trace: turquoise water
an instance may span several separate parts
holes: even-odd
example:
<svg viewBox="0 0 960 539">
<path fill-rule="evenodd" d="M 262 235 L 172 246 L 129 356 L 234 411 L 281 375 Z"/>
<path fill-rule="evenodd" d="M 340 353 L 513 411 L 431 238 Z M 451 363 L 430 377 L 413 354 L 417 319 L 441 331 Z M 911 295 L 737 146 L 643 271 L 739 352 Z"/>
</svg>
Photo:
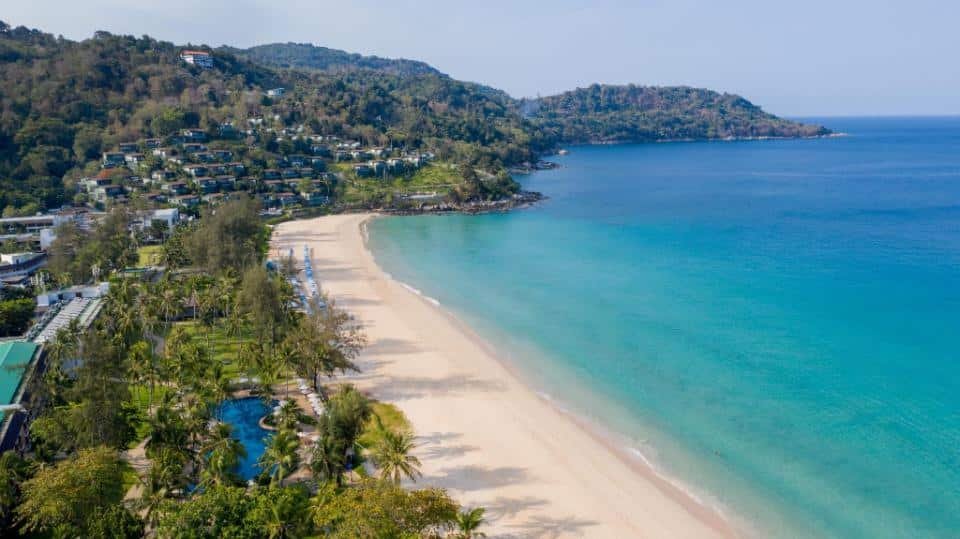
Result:
<svg viewBox="0 0 960 539">
<path fill-rule="evenodd" d="M 834 139 L 578 147 L 560 161 L 562 168 L 525 177 L 524 184 L 552 198 L 535 209 L 502 215 L 384 218 L 370 226 L 371 249 L 388 272 L 440 301 L 500 348 L 527 379 L 562 405 L 606 427 L 703 498 L 748 521 L 766 537 L 955 537 L 960 531 L 960 217 L 960 118 L 822 119 L 831 128 L 851 135 Z"/>
<path fill-rule="evenodd" d="M 271 433 L 259 426 L 259 420 L 267 414 L 269 410 L 262 400 L 256 397 L 225 400 L 219 407 L 217 414 L 220 420 L 231 425 L 233 430 L 232 435 L 243 444 L 247 455 L 239 461 L 237 472 L 244 481 L 254 479 L 260 474 L 261 470 L 257 465 L 257 461 L 263 453 Z"/>
</svg>

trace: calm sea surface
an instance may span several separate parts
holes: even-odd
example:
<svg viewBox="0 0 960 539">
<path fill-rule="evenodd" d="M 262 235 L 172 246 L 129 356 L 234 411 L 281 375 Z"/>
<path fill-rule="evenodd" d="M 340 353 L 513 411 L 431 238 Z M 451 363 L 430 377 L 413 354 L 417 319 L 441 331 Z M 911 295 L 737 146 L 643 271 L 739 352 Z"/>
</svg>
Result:
<svg viewBox="0 0 960 539">
<path fill-rule="evenodd" d="M 748 520 L 765 535 L 785 537 L 957 537 L 960 532 L 960 118 L 839 118 L 819 120 L 848 137 L 814 140 L 655 144 L 573 148 L 569 156 L 556 158 L 563 168 L 523 177 L 524 186 L 552 197 L 536 209 L 500 215 L 399 217 L 378 220 L 371 225 L 371 246 L 380 264 L 392 275 L 434 297 L 498 346 L 525 378 L 562 406 L 620 435 L 624 443 L 700 497 Z"/>
</svg>

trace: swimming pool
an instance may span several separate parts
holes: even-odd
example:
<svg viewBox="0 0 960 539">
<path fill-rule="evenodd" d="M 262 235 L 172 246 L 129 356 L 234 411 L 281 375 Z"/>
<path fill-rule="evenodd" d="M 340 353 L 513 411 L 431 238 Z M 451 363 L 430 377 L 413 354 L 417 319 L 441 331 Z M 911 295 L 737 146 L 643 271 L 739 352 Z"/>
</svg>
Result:
<svg viewBox="0 0 960 539">
<path fill-rule="evenodd" d="M 247 454 L 244 458 L 240 459 L 237 471 L 239 476 L 244 480 L 254 479 L 261 471 L 256 463 L 265 450 L 267 439 L 271 436 L 272 432 L 259 427 L 259 420 L 270 411 L 261 399 L 254 397 L 237 399 L 229 399 L 222 402 L 218 409 L 218 415 L 223 422 L 230 424 L 233 430 L 233 437 L 237 439 L 242 443 Z"/>
</svg>

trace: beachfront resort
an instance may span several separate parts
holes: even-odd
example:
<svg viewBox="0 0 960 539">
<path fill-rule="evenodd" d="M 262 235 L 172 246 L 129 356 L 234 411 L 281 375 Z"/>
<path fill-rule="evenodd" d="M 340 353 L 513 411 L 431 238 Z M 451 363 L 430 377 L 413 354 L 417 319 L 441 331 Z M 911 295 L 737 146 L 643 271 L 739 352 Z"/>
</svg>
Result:
<svg viewBox="0 0 960 539">
<path fill-rule="evenodd" d="M 399 533 L 455 534 L 481 526 L 483 509 L 464 509 L 448 492 L 416 483 L 423 477 L 412 425 L 400 408 L 352 385 L 367 338 L 359 321 L 328 297 L 314 265 L 314 245 L 303 242 L 283 249 L 270 245 L 272 230 L 264 224 L 256 202 L 248 198 L 227 202 L 191 226 L 183 226 L 157 249 L 136 253 L 132 244 L 97 243 L 111 226 L 126 228 L 123 212 L 113 213 L 82 238 L 108 254 L 145 265 L 112 270 L 100 284 L 44 290 L 32 303 L 41 306 L 24 335 L 0 346 L 4 482 L 16 489 L 15 505 L 4 506 L 3 523 L 27 532 L 45 533 L 58 528 L 95 537 L 99 526 L 132 530 L 131 535 L 174 537 L 199 525 L 197 511 L 213 502 L 223 511 L 224 496 L 234 496 L 239 523 L 221 522 L 205 536 L 225 536 L 230 525 L 241 525 L 255 536 L 271 535 L 271 511 L 293 511 L 282 522 L 287 537 L 322 533 L 351 537 L 387 526 Z M 77 511 L 106 488 L 101 507 L 114 507 L 110 519 Z M 415 522 L 399 518 L 388 507 L 424 513 Z M 78 280 L 91 278 L 89 266 L 66 266 Z M 53 264 L 59 264 L 57 250 L 70 236 L 61 233 L 51 249 Z M 51 489 L 74 488 L 77 493 L 64 501 Z"/>
</svg>

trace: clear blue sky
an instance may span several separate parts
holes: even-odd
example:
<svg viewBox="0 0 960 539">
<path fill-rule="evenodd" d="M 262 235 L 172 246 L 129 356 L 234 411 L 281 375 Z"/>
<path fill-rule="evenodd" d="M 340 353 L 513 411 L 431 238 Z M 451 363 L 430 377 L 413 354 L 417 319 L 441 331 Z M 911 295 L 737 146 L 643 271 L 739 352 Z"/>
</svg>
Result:
<svg viewBox="0 0 960 539">
<path fill-rule="evenodd" d="M 97 29 L 136 35 L 146 34 L 169 41 L 244 46 L 280 41 L 306 42 L 368 54 L 424 60 L 455 77 L 490 84 L 517 96 L 545 95 L 595 82 L 665 85 L 682 84 L 738 93 L 775 113 L 786 115 L 960 114 L 960 2 L 945 0 L 801 0 L 651 0 L 619 1 L 397 0 L 376 2 L 371 0 L 165 0 L 157 2 L 125 0 L 32 0 L 5 4 L 0 15 L 9 24 L 30 26 L 75 39 L 89 37 Z"/>
</svg>

